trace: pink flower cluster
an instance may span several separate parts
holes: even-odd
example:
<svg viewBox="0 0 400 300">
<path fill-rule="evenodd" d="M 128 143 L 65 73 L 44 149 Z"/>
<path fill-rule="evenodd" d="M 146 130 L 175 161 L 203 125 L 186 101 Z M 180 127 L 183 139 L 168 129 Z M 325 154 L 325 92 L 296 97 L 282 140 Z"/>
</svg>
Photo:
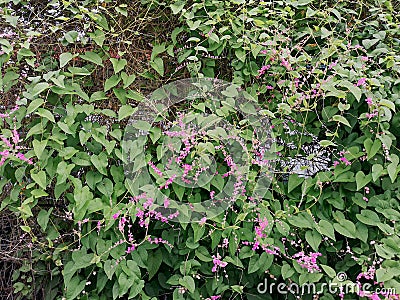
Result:
<svg viewBox="0 0 400 300">
<path fill-rule="evenodd" d="M 217 256 L 212 255 L 213 261 L 213 263 L 214 265 L 212 269 L 212 272 L 216 272 L 218 267 L 224 268 L 225 266 L 226 268 L 227 262 L 223 262 L 221 261 L 221 257 L 219 253 L 218 252 Z"/>
<path fill-rule="evenodd" d="M 136 215 L 139 219 L 139 226 L 142 227 L 148 228 L 149 224 L 149 218 L 154 218 L 152 219 L 158 220 L 164 223 L 168 223 L 171 219 L 178 217 L 179 213 L 179 211 L 174 212 L 176 213 L 171 214 L 166 217 L 160 212 L 150 209 L 150 208 L 154 201 L 152 198 L 147 198 L 145 202 L 144 204 L 143 202 L 143 210 L 139 207 L 136 208 Z M 169 205 L 169 199 L 164 199 L 164 206 L 166 209 Z M 135 200 L 132 200 L 137 203 L 138 203 L 139 199 Z M 141 199 L 143 198 L 142 196 Z"/>
<path fill-rule="evenodd" d="M 281 65 L 285 67 L 288 71 L 291 71 L 292 69 L 290 65 L 290 62 L 287 60 L 283 58 L 282 57 L 281 64 Z"/>
<path fill-rule="evenodd" d="M 155 166 L 153 162 L 149 161 L 148 164 L 155 172 L 155 173 L 161 177 L 163 176 L 162 170 L 161 172 L 156 166 Z"/>
<path fill-rule="evenodd" d="M 263 238 L 267 237 L 265 233 L 262 232 L 266 229 L 266 228 L 268 225 L 268 221 L 266 217 L 265 217 L 262 219 L 258 218 L 256 221 L 258 222 L 258 226 L 255 227 L 255 230 L 256 234 L 259 238 Z"/>
<path fill-rule="evenodd" d="M 375 110 L 371 113 L 366 113 L 366 116 L 368 119 L 369 120 L 377 116 L 378 116 L 378 111 L 377 109 L 373 109 Z"/>
<path fill-rule="evenodd" d="M 318 252 L 311 252 L 311 253 L 307 255 L 302 251 L 293 255 L 293 258 L 297 258 L 296 262 L 297 261 L 301 267 L 305 268 L 311 273 L 315 272 L 319 272 L 321 271 L 319 267 L 316 262 L 317 257 L 321 256 L 322 254 Z"/>
<path fill-rule="evenodd" d="M 167 180 L 164 185 L 160 186 L 159 190 L 160 188 L 160 190 L 164 189 L 168 189 L 170 184 L 174 181 L 177 176 L 175 173 L 174 175 L 173 175 L 168 179 Z"/>
<path fill-rule="evenodd" d="M 257 78 L 259 78 L 264 75 L 266 71 L 270 69 L 271 66 L 268 64 L 269 65 L 264 65 L 258 70 L 258 74 Z"/>
<path fill-rule="evenodd" d="M 360 78 L 357 83 L 356 85 L 357 87 L 360 86 L 365 86 L 366 84 L 366 78 L 362 77 L 364 78 Z"/>
<path fill-rule="evenodd" d="M 173 246 L 168 241 L 161 238 L 153 238 L 149 237 L 148 240 L 149 243 L 152 244 L 165 244 L 171 247 L 172 248 Z"/>
<path fill-rule="evenodd" d="M 334 168 L 335 167 L 340 164 L 340 162 L 344 163 L 347 166 L 351 165 L 351 162 L 344 156 L 346 153 L 345 151 L 341 151 L 339 154 L 340 156 L 339 161 L 335 161 L 333 164 Z"/>
<path fill-rule="evenodd" d="M 16 104 L 15 107 L 11 109 L 9 113 L 4 113 L 6 114 L 0 113 L 0 118 L 9 118 L 11 114 L 18 110 L 19 108 L 18 104 L 17 106 Z"/>
<path fill-rule="evenodd" d="M 2 166 L 5 162 L 7 158 L 14 154 L 14 156 L 20 160 L 27 162 L 29 164 L 33 164 L 33 163 L 32 159 L 29 159 L 25 157 L 25 155 L 18 151 L 16 151 L 22 148 L 17 144 L 21 141 L 19 135 L 15 127 L 12 131 L 11 143 L 4 135 L 0 135 L 0 137 L 3 142 L 7 148 L 4 150 L 0 152 L 1 159 L 0 160 L 0 166 Z"/>
</svg>

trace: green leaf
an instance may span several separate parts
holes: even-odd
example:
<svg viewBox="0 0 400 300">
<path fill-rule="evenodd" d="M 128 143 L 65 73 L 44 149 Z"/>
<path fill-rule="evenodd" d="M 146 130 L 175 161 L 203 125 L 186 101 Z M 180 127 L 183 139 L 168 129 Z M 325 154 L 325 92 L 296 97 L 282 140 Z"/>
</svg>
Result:
<svg viewBox="0 0 400 300">
<path fill-rule="evenodd" d="M 127 60 L 125 59 L 120 59 L 110 58 L 110 60 L 112 63 L 114 70 L 115 73 L 119 73 L 120 71 L 124 69 L 124 68 L 127 64 Z"/>
<path fill-rule="evenodd" d="M 134 283 L 124 272 L 121 272 L 121 273 L 118 278 L 119 290 L 119 296 L 121 297 L 127 293 L 129 289 Z"/>
<path fill-rule="evenodd" d="M 376 272 L 376 280 L 379 282 L 385 282 L 391 279 L 395 276 L 398 276 L 399 274 L 399 270 L 397 269 L 393 270 L 392 268 L 379 268 Z"/>
<path fill-rule="evenodd" d="M 19 18 L 19 16 L 5 15 L 3 15 L 3 16 L 7 23 L 8 23 L 13 27 L 17 27 L 18 22 Z M 1 2 L 4 3 L 6 2 Z"/>
<path fill-rule="evenodd" d="M 361 89 L 350 82 L 351 81 L 345 80 L 343 80 L 339 82 L 339 84 L 340 86 L 348 88 L 349 90 L 354 96 L 358 102 L 360 101 L 362 94 L 362 93 Z"/>
<path fill-rule="evenodd" d="M 289 193 L 302 183 L 304 181 L 304 177 L 301 177 L 296 174 L 292 174 L 289 176 L 288 185 L 288 193 Z"/>
<path fill-rule="evenodd" d="M 47 140 L 39 141 L 37 140 L 33 140 L 33 145 L 34 151 L 36 156 L 40 159 L 41 156 L 47 144 Z"/>
<path fill-rule="evenodd" d="M 298 214 L 293 216 L 287 220 L 288 222 L 294 226 L 301 228 L 309 228 L 311 229 L 315 227 L 315 225 L 314 221 L 311 216 L 307 213 L 306 212 L 302 212 Z"/>
<path fill-rule="evenodd" d="M 340 115 L 336 115 L 332 117 L 332 120 L 338 122 L 339 122 L 349 127 L 351 127 L 351 126 L 347 119 Z"/>
<path fill-rule="evenodd" d="M 239 48 L 235 50 L 235 55 L 241 62 L 245 62 L 246 58 L 246 54 L 245 50 L 241 49 L 243 48 Z"/>
<path fill-rule="evenodd" d="M 220 93 L 224 95 L 227 97 L 234 97 L 238 96 L 238 91 L 236 86 L 234 85 L 229 85 L 225 90 Z M 249 105 L 251 105 L 250 103 Z"/>
<path fill-rule="evenodd" d="M 157 273 L 161 265 L 162 261 L 162 252 L 159 248 L 158 250 L 154 252 L 150 252 L 148 256 L 148 269 L 147 267 L 149 274 L 149 280 Z"/>
<path fill-rule="evenodd" d="M 192 223 L 191 225 L 193 229 L 194 235 L 193 233 L 193 238 L 194 242 L 196 242 L 200 241 L 203 236 L 205 232 L 206 227 L 198 224 L 199 223 Z"/>
<path fill-rule="evenodd" d="M 121 75 L 121 77 L 123 81 L 123 88 L 126 89 L 128 87 L 135 81 L 136 77 L 134 74 L 128 76 L 125 72 L 122 72 Z"/>
<path fill-rule="evenodd" d="M 44 103 L 44 100 L 40 98 L 33 100 L 29 105 L 27 109 L 27 114 L 31 114 L 33 112 Z"/>
<path fill-rule="evenodd" d="M 89 102 L 93 102 L 95 101 L 107 99 L 107 97 L 104 91 L 97 91 L 93 93 L 90 97 L 90 98 Z"/>
<path fill-rule="evenodd" d="M 60 68 L 63 68 L 74 56 L 74 55 L 68 52 L 66 53 L 62 53 L 59 58 L 60 62 Z"/>
<path fill-rule="evenodd" d="M 39 225 L 43 231 L 45 231 L 47 227 L 50 215 L 53 209 L 54 208 L 50 208 L 48 211 L 44 210 L 41 210 L 38 215 L 37 220 Z"/>
<path fill-rule="evenodd" d="M 340 224 L 338 223 L 334 223 L 334 227 L 337 232 L 344 236 L 351 238 L 357 238 L 356 228 L 353 222 L 352 222 L 348 220 L 341 220 Z"/>
<path fill-rule="evenodd" d="M 357 214 L 356 216 L 359 221 L 367 225 L 376 226 L 380 221 L 379 217 L 375 212 L 370 210 L 365 209 L 361 211 L 361 214 Z"/>
<path fill-rule="evenodd" d="M 336 240 L 335 238 L 334 229 L 333 225 L 329 222 L 325 220 L 320 220 L 317 229 L 321 234 L 326 236 L 334 240 Z"/>
<path fill-rule="evenodd" d="M 114 274 L 116 269 L 115 266 L 115 261 L 111 260 L 107 260 L 104 264 L 104 271 L 106 274 L 108 279 L 111 280 L 113 275 Z"/>
<path fill-rule="evenodd" d="M 295 270 L 289 265 L 290 264 L 284 263 L 281 269 L 281 274 L 283 278 L 284 279 L 285 279 L 289 278 L 295 274 Z"/>
<path fill-rule="evenodd" d="M 186 3 L 187 2 L 179 0 L 172 4 L 170 6 L 173 13 L 173 14 L 177 14 L 182 10 Z"/>
<path fill-rule="evenodd" d="M 72 66 L 68 67 L 68 71 L 73 75 L 82 75 L 82 76 L 86 75 L 90 75 L 91 73 L 92 72 L 87 69 L 83 67 L 82 68 L 78 67 L 70 67 Z"/>
<path fill-rule="evenodd" d="M 106 92 L 117 85 L 120 82 L 121 78 L 116 74 L 114 75 L 113 75 L 105 81 L 104 88 L 104 92 Z"/>
<path fill-rule="evenodd" d="M 44 171 L 40 171 L 37 173 L 32 173 L 31 176 L 34 181 L 43 189 L 45 190 L 47 185 L 46 180 L 46 173 Z"/>
<path fill-rule="evenodd" d="M 89 35 L 94 41 L 98 46 L 102 47 L 105 40 L 105 36 L 104 32 L 98 29 L 96 29 L 94 33 L 89 33 Z"/>
<path fill-rule="evenodd" d="M 357 190 L 359 190 L 365 186 L 370 182 L 372 178 L 371 174 L 365 175 L 363 171 L 358 171 L 356 175 L 356 178 Z"/>
<path fill-rule="evenodd" d="M 103 152 L 99 154 L 101 155 L 92 155 L 90 159 L 93 164 L 100 173 L 104 175 L 107 175 L 107 166 L 108 164 L 107 155 Z"/>
<path fill-rule="evenodd" d="M 121 88 L 113 88 L 113 92 L 120 102 L 125 105 L 127 101 L 127 93 L 125 89 L 120 87 Z"/>
<path fill-rule="evenodd" d="M 336 144 L 329 140 L 323 140 L 319 141 L 319 143 L 322 147 L 335 146 L 336 146 Z"/>
<path fill-rule="evenodd" d="M 385 99 L 381 99 L 383 100 L 380 100 L 379 105 L 388 107 L 390 109 L 394 111 L 394 112 L 396 111 L 395 108 L 395 104 L 391 101 Z"/>
<path fill-rule="evenodd" d="M 375 181 L 381 176 L 383 170 L 383 166 L 380 164 L 374 164 L 372 167 L 372 180 Z"/>
<path fill-rule="evenodd" d="M 31 228 L 28 226 L 20 226 L 20 227 L 23 231 L 28 233 L 31 232 Z"/>
<path fill-rule="evenodd" d="M 397 155 L 393 154 L 390 155 L 391 161 L 392 162 L 388 165 L 387 170 L 392 183 L 394 183 L 397 177 L 398 170 L 397 167 L 399 163 L 399 158 Z"/>
<path fill-rule="evenodd" d="M 127 9 L 124 7 L 115 7 L 115 10 L 119 13 L 125 16 L 126 17 L 128 16 Z"/>
<path fill-rule="evenodd" d="M 366 150 L 367 154 L 367 160 L 369 160 L 374 157 L 377 152 L 381 149 L 382 144 L 380 140 L 379 139 L 375 139 L 374 142 L 369 138 L 367 138 L 364 142 L 364 146 Z"/>
<path fill-rule="evenodd" d="M 165 43 L 161 43 L 163 44 L 158 44 L 154 45 L 152 51 L 150 60 L 153 61 L 156 56 L 157 58 L 157 56 L 165 51 Z"/>
<path fill-rule="evenodd" d="M 118 121 L 120 121 L 125 118 L 130 116 L 137 111 L 137 107 L 133 107 L 130 105 L 122 105 L 119 110 L 118 113 Z"/>
<path fill-rule="evenodd" d="M 329 266 L 321 264 L 322 269 L 324 270 L 327 275 L 331 278 L 335 278 L 336 276 L 336 271 L 332 268 Z"/>
<path fill-rule="evenodd" d="M 255 255 L 250 258 L 248 268 L 248 274 L 254 273 L 255 272 L 259 270 L 260 266 L 259 261 L 259 256 L 257 255 Z"/>
<path fill-rule="evenodd" d="M 160 75 L 163 76 L 164 74 L 164 65 L 163 61 L 160 57 L 156 57 L 153 61 L 150 62 L 151 67 Z"/>
<path fill-rule="evenodd" d="M 81 280 L 79 276 L 74 276 L 69 282 L 67 286 L 66 287 L 66 299 L 69 300 L 75 299 L 83 290 L 85 288 L 86 282 L 85 280 Z"/>
<path fill-rule="evenodd" d="M 184 276 L 184 277 L 179 279 L 179 284 L 188 289 L 189 292 L 192 293 L 195 291 L 195 284 L 194 279 L 190 276 Z"/>
<path fill-rule="evenodd" d="M 315 230 L 311 230 L 313 231 L 307 231 L 305 235 L 306 240 L 310 246 L 311 246 L 314 251 L 318 252 L 320 243 L 321 243 L 322 239 L 321 235 Z"/>
<path fill-rule="evenodd" d="M 378 39 L 363 39 L 362 42 L 363 45 L 367 50 L 377 43 L 380 40 Z"/>
<path fill-rule="evenodd" d="M 36 113 L 40 116 L 43 117 L 47 119 L 53 123 L 55 123 L 55 120 L 53 115 L 49 110 L 42 108 L 38 108 Z"/>
<path fill-rule="evenodd" d="M 34 97 L 38 95 L 44 91 L 49 88 L 49 84 L 46 82 L 40 82 L 36 84 L 31 91 L 32 97 Z"/>
<path fill-rule="evenodd" d="M 102 59 L 97 53 L 90 51 L 88 51 L 83 54 L 83 56 L 81 53 L 80 57 L 85 60 L 89 61 L 98 65 L 103 66 Z"/>
<path fill-rule="evenodd" d="M 151 128 L 151 123 L 150 125 L 147 121 L 137 120 L 136 122 L 132 124 L 132 128 L 133 127 L 137 129 L 142 130 L 146 132 L 148 132 Z"/>
</svg>

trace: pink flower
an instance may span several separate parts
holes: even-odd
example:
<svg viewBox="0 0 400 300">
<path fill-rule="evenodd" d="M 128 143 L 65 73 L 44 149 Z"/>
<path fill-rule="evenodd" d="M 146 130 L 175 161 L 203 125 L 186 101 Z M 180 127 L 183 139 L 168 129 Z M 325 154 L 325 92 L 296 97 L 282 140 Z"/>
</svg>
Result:
<svg viewBox="0 0 400 300">
<path fill-rule="evenodd" d="M 338 61 L 337 59 L 336 61 L 331 63 L 328 67 L 330 69 L 331 69 L 337 65 Z"/>
<path fill-rule="evenodd" d="M 293 257 L 294 258 L 298 258 L 297 261 L 300 265 L 302 267 L 307 269 L 309 271 L 308 272 L 312 273 L 316 271 L 320 272 L 320 269 L 316 262 L 317 257 L 321 256 L 322 254 L 318 252 L 312 252 L 308 255 L 305 255 L 305 253 L 301 251 L 301 252 L 296 253 Z"/>
<path fill-rule="evenodd" d="M 364 86 L 366 83 L 366 78 L 362 77 L 364 78 L 360 78 L 357 83 L 356 86 Z"/>
<path fill-rule="evenodd" d="M 281 65 L 285 67 L 288 71 L 291 71 L 291 67 L 289 61 L 288 61 L 283 58 L 282 57 Z"/>
<path fill-rule="evenodd" d="M 342 157 L 341 156 L 340 160 L 345 163 L 346 167 L 347 166 L 352 164 L 346 159 L 348 158 Z"/>
<path fill-rule="evenodd" d="M 258 74 L 257 78 L 259 78 L 263 75 L 264 75 L 266 71 L 270 69 L 271 66 L 269 64 L 267 65 L 263 65 L 258 71 L 259 74 Z"/>
<path fill-rule="evenodd" d="M 368 119 L 369 120 L 377 116 L 378 116 L 378 110 L 375 109 L 372 113 L 366 113 L 366 116 Z"/>
<path fill-rule="evenodd" d="M 112 216 L 115 221 L 119 216 L 120 214 L 120 211 L 119 211 Z"/>
<path fill-rule="evenodd" d="M 17 158 L 23 161 L 25 161 L 29 164 L 33 164 L 32 160 L 31 159 L 27 159 L 22 153 L 18 152 L 16 155 Z"/>
<path fill-rule="evenodd" d="M 256 235 L 260 238 L 264 238 L 268 236 L 264 233 L 263 232 L 266 228 L 268 225 L 268 221 L 266 217 L 265 216 L 262 220 L 258 219 L 257 220 L 259 225 L 255 227 L 255 229 Z"/>
<path fill-rule="evenodd" d="M 227 262 L 222 262 L 221 259 L 220 261 L 221 257 L 218 252 L 217 256 L 212 255 L 213 259 L 213 263 L 214 265 L 212 269 L 212 272 L 216 272 L 218 267 L 224 268 L 225 266 L 226 268 Z"/>
<path fill-rule="evenodd" d="M 168 198 L 165 198 L 164 201 L 163 206 L 164 204 L 164 208 L 168 208 L 170 204 L 170 202 Z"/>
<path fill-rule="evenodd" d="M 210 198 L 213 199 L 214 199 L 215 191 L 211 191 L 210 194 Z"/>
<path fill-rule="evenodd" d="M 160 187 L 160 189 L 168 189 L 169 185 L 174 181 L 177 176 L 178 175 L 174 175 L 168 179 L 165 184 Z"/>
<path fill-rule="evenodd" d="M 13 133 L 12 139 L 15 145 L 19 143 L 20 141 L 20 137 L 16 129 L 13 129 L 12 133 Z"/>
<path fill-rule="evenodd" d="M 204 225 L 206 223 L 207 219 L 208 218 L 204 217 L 200 220 L 199 224 L 202 225 Z"/>
<path fill-rule="evenodd" d="M 369 98 L 365 98 L 367 99 L 365 100 L 369 107 L 370 106 L 373 104 L 372 98 L 368 97 Z"/>
<path fill-rule="evenodd" d="M 151 168 L 155 171 L 155 173 L 161 177 L 163 176 L 163 173 L 155 166 L 153 162 L 149 161 L 148 163 Z"/>
<path fill-rule="evenodd" d="M 126 254 L 128 254 L 134 251 L 135 249 L 135 245 L 131 245 L 133 246 L 128 247 L 126 251 Z"/>
</svg>

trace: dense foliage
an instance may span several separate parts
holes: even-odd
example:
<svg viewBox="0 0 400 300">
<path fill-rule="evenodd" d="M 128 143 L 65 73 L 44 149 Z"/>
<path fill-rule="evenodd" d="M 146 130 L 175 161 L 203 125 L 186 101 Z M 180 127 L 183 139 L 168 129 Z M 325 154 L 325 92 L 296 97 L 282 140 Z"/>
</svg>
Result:
<svg viewBox="0 0 400 300">
<path fill-rule="evenodd" d="M 393 288 L 400 294 L 400 179 L 400 153 L 397 141 L 400 136 L 400 7 L 396 1 L 384 0 L 332 1 L 294 0 L 272 1 L 219 0 L 165 1 L 39 1 L 1 0 L 2 31 L 0 35 L 1 99 L 0 186 L 3 190 L 0 209 L 14 213 L 21 222 L 27 248 L 14 254 L 25 261 L 13 274 L 14 290 L 19 299 L 226 299 L 230 298 L 259 299 L 291 298 L 313 299 L 313 293 L 279 295 L 276 289 L 263 294 L 258 287 L 260 283 L 315 284 L 318 290 L 326 283 L 361 285 L 366 282 L 371 283 L 370 293 L 342 288 L 324 289 L 318 299 L 370 299 L 397 298 L 381 288 Z M 216 78 L 224 82 L 216 100 L 208 95 L 154 109 L 166 91 L 174 93 L 171 82 L 184 78 Z M 230 201 L 219 207 L 189 209 L 221 194 Z M 156 207 L 167 209 L 160 213 Z"/>
</svg>

